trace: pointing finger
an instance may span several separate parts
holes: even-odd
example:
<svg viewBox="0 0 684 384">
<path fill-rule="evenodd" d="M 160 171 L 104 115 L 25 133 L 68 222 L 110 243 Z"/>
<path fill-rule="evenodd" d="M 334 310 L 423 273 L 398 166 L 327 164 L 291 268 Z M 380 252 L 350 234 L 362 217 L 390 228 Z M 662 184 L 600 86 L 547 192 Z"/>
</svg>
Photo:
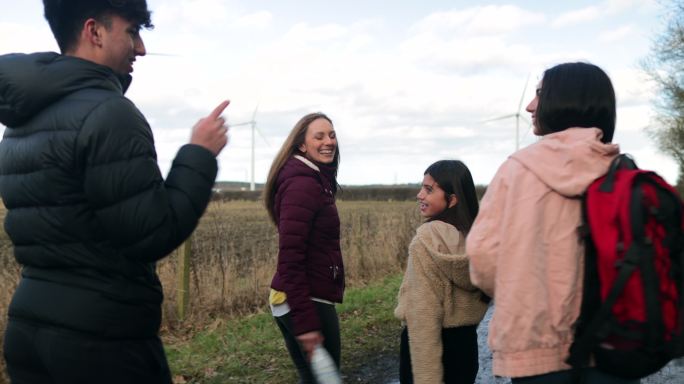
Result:
<svg viewBox="0 0 684 384">
<path fill-rule="evenodd" d="M 225 100 L 216 107 L 211 113 L 211 114 L 207 117 L 213 120 L 217 119 L 229 104 L 230 102 L 229 100 Z"/>
</svg>

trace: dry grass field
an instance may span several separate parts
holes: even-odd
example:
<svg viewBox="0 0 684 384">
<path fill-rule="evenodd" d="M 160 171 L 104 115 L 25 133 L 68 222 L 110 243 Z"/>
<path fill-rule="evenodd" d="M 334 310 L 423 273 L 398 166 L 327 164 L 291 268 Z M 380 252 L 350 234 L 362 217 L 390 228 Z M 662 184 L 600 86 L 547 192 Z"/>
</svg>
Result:
<svg viewBox="0 0 684 384">
<path fill-rule="evenodd" d="M 274 226 L 268 221 L 266 212 L 258 202 L 230 201 L 212 203 L 191 240 L 192 256 L 190 264 L 190 307 L 185 323 L 202 324 L 214 317 L 216 313 L 238 315 L 266 309 L 269 285 L 274 271 L 277 254 L 277 233 Z M 345 264 L 347 286 L 358 286 L 401 270 L 408 244 L 420 220 L 414 202 L 340 201 L 338 207 L 340 213 L 342 250 Z M 177 255 L 172 255 L 158 265 L 159 274 L 164 285 L 166 298 L 164 306 L 165 327 L 175 328 L 177 321 L 176 293 L 177 289 Z"/>
<path fill-rule="evenodd" d="M 166 340 L 171 342 L 191 336 L 195 331 L 211 326 L 215 319 L 235 316 L 267 310 L 267 295 L 277 256 L 277 233 L 275 227 L 268 221 L 266 212 L 258 201 L 216 201 L 211 203 L 199 226 L 191 238 L 190 281 L 190 300 L 185 319 L 181 321 L 177 314 L 177 251 L 158 264 L 158 270 L 165 290 L 163 335 Z M 362 286 L 384 276 L 401 271 L 406 255 L 407 246 L 421 220 L 413 201 L 338 201 L 341 223 L 342 248 L 348 286 Z M 19 268 L 13 260 L 11 245 L 4 231 L 0 231 L 0 343 L 5 326 L 7 306 L 18 280 Z M 7 381 L 3 378 L 4 368 L 0 366 L 0 384 Z M 0 205 L 0 218 L 4 221 L 5 209 Z"/>
</svg>

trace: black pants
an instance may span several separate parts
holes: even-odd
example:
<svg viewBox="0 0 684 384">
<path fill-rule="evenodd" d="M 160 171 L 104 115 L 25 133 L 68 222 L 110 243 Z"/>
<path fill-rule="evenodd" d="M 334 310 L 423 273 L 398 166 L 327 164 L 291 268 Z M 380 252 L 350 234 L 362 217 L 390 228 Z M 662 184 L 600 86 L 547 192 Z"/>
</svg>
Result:
<svg viewBox="0 0 684 384">
<path fill-rule="evenodd" d="M 85 334 L 57 328 L 39 326 L 10 319 L 7 325 L 4 341 L 4 353 L 8 374 L 12 384 L 111 384 L 132 383 L 171 384 L 171 375 L 161 341 L 158 337 L 147 339 L 121 340 L 96 339 Z"/>
<path fill-rule="evenodd" d="M 324 338 L 323 345 L 335 362 L 338 368 L 340 367 L 340 360 L 341 350 L 339 320 L 334 305 L 322 303 L 314 301 L 319 318 L 322 327 L 321 332 Z M 293 362 L 298 372 L 300 379 L 299 383 L 306 384 L 314 384 L 316 383 L 313 377 L 308 361 L 297 340 L 292 330 L 292 321 L 289 313 L 283 316 L 274 318 L 285 340 L 286 346 Z"/>
<path fill-rule="evenodd" d="M 442 342 L 443 346 L 442 361 L 445 384 L 474 384 L 479 367 L 477 336 L 477 325 L 459 327 L 442 329 Z M 408 331 L 405 326 L 401 334 L 400 353 L 400 384 L 414 384 L 413 378 L 409 345 Z"/>
</svg>

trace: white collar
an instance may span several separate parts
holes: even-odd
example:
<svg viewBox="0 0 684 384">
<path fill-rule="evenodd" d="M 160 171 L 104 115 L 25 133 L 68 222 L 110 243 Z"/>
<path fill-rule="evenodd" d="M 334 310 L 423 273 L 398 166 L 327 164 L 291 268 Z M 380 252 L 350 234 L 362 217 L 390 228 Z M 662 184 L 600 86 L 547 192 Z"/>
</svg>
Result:
<svg viewBox="0 0 684 384">
<path fill-rule="evenodd" d="M 311 168 L 319 172 L 320 172 L 320 168 L 308 159 L 302 156 L 298 155 L 294 155 L 293 157 L 298 159 Z"/>
</svg>

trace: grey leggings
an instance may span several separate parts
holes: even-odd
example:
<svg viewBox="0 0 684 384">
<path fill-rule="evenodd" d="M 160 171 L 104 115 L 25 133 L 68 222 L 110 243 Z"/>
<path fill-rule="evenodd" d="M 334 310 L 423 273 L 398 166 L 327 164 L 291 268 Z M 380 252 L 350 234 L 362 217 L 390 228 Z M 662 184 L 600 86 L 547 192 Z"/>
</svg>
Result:
<svg viewBox="0 0 684 384">
<path fill-rule="evenodd" d="M 339 320 L 334 305 L 313 301 L 318 314 L 322 329 L 320 330 L 324 338 L 324 346 L 331 356 L 339 369 L 341 350 Z M 285 340 L 286 346 L 299 375 L 301 384 L 316 384 L 305 355 L 301 349 L 292 330 L 292 322 L 289 312 L 288 314 L 274 318 Z"/>
</svg>

